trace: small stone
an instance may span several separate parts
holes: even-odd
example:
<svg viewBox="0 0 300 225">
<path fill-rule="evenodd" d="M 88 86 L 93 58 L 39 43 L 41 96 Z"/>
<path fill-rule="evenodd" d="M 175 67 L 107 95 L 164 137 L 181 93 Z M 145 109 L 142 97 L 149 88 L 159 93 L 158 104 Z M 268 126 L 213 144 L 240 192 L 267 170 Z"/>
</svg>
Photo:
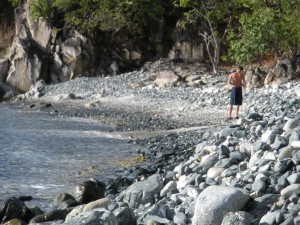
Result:
<svg viewBox="0 0 300 225">
<path fill-rule="evenodd" d="M 291 147 L 295 149 L 300 149 L 300 141 L 294 141 L 291 143 Z"/>
<path fill-rule="evenodd" d="M 282 173 L 282 174 L 286 172 L 290 166 L 291 164 L 291 160 L 289 159 L 285 159 L 287 160 L 280 160 L 275 163 L 274 167 L 274 171 L 277 172 Z"/>
<path fill-rule="evenodd" d="M 160 223 L 151 219 L 149 221 L 148 219 L 147 225 L 160 225 Z"/>
<path fill-rule="evenodd" d="M 255 181 L 252 186 L 252 190 L 254 191 L 263 192 L 266 190 L 266 186 L 265 182 L 258 180 L 259 181 Z"/>
<path fill-rule="evenodd" d="M 283 198 L 287 199 L 288 198 L 293 194 L 295 193 L 298 194 L 300 193 L 300 184 L 292 184 L 288 186 L 282 190 L 281 189 L 281 194 Z"/>
<path fill-rule="evenodd" d="M 176 188 L 176 182 L 174 181 L 170 181 L 170 182 L 166 184 L 164 188 L 160 191 L 160 196 L 162 197 L 166 197 L 168 192 L 173 188 Z"/>
<path fill-rule="evenodd" d="M 300 173 L 295 173 L 291 175 L 286 179 L 290 182 L 288 183 L 292 184 L 299 183 L 300 181 Z"/>
<path fill-rule="evenodd" d="M 283 130 L 286 131 L 292 130 L 297 127 L 300 126 L 300 119 L 289 119 L 284 126 Z"/>
<path fill-rule="evenodd" d="M 175 224 L 186 224 L 187 219 L 186 215 L 182 212 L 177 212 L 175 215 L 173 220 Z"/>
<path fill-rule="evenodd" d="M 276 220 L 276 218 L 279 212 L 268 212 L 267 214 L 262 217 L 259 224 L 275 224 Z"/>
</svg>

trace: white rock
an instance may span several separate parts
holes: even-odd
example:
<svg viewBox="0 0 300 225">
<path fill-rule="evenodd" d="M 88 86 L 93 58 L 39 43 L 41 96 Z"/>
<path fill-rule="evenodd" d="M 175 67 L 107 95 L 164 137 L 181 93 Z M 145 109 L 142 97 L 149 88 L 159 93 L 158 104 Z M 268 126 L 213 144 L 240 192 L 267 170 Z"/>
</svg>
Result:
<svg viewBox="0 0 300 225">
<path fill-rule="evenodd" d="M 187 176 L 186 175 L 182 175 L 178 178 L 180 179 L 177 181 L 177 189 L 181 189 L 187 186 L 189 180 Z"/>
<path fill-rule="evenodd" d="M 273 152 L 268 152 L 266 151 L 263 156 L 262 159 L 275 161 L 276 159 L 276 154 Z"/>
<path fill-rule="evenodd" d="M 295 149 L 296 149 L 300 148 L 300 141 L 294 141 L 291 143 L 291 147 Z"/>
<path fill-rule="evenodd" d="M 213 167 L 209 169 L 207 173 L 207 178 L 215 179 L 216 177 L 220 176 L 225 169 L 226 168 L 215 167 Z"/>
</svg>

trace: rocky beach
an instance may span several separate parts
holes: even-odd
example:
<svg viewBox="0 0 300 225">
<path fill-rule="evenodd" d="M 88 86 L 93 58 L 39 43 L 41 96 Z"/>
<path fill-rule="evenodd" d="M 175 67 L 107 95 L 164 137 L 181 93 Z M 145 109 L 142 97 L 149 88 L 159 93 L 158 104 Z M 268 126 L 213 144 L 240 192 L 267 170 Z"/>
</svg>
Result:
<svg viewBox="0 0 300 225">
<path fill-rule="evenodd" d="M 274 224 L 287 225 L 300 223 L 300 199 L 300 166 L 300 85 L 299 80 L 271 84 L 260 88 L 248 88 L 244 90 L 244 101 L 239 119 L 226 121 L 230 89 L 226 84 L 229 71 L 212 76 L 199 65 L 190 66 L 165 62 L 157 62 L 145 66 L 143 69 L 111 77 L 80 77 L 60 84 L 45 85 L 42 81 L 32 85 L 29 91 L 3 103 L 19 109 L 45 111 L 61 117 L 80 117 L 91 118 L 112 127 L 110 133 L 120 135 L 136 145 L 141 147 L 134 162 L 119 162 L 124 175 L 101 181 L 93 179 L 79 184 L 67 193 L 57 193 L 57 197 L 53 200 L 53 210 L 43 212 L 37 208 L 27 208 L 24 197 L 8 199 L 0 210 L 1 224 L 30 224 L 49 225 L 60 224 L 75 225 L 79 224 L 144 225 L 165 224 L 187 225 L 225 225 L 240 224 L 244 225 L 259 224 L 269 225 Z"/>
</svg>

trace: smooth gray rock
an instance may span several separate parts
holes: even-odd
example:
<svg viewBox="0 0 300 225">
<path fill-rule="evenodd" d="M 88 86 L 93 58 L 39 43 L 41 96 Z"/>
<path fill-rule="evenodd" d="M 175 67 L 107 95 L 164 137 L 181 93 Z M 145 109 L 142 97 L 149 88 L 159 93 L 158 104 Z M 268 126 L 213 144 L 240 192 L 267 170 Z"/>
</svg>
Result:
<svg viewBox="0 0 300 225">
<path fill-rule="evenodd" d="M 214 166 L 215 167 L 225 168 L 225 169 L 230 167 L 238 162 L 238 160 L 233 158 L 225 158 L 227 159 L 222 159 L 217 162 Z"/>
<path fill-rule="evenodd" d="M 274 143 L 271 146 L 272 148 L 277 150 L 281 148 L 286 147 L 289 143 L 287 139 L 288 138 L 286 138 L 282 136 L 276 136 L 275 139 Z"/>
<path fill-rule="evenodd" d="M 213 156 L 209 156 L 211 157 L 209 158 L 201 164 L 201 171 L 196 171 L 201 174 L 206 174 L 208 170 L 212 167 L 214 167 L 214 166 L 219 160 L 217 155 L 211 155 Z"/>
<path fill-rule="evenodd" d="M 245 117 L 250 120 L 258 121 L 262 120 L 263 116 L 258 113 L 252 112 L 254 113 L 250 113 Z"/>
<path fill-rule="evenodd" d="M 236 127 L 230 128 L 232 127 L 228 127 L 223 129 L 219 132 L 219 137 L 220 139 L 225 138 L 227 138 L 227 136 L 233 135 L 233 134 L 241 129 L 240 127 Z"/>
<path fill-rule="evenodd" d="M 277 130 L 269 129 L 264 133 L 263 133 L 261 137 L 261 141 L 268 144 L 272 144 L 274 142 L 276 135 L 278 132 Z"/>
<path fill-rule="evenodd" d="M 142 204 L 144 205 L 148 203 L 154 203 L 155 201 L 155 195 L 159 195 L 164 186 L 162 178 L 159 174 L 154 174 L 147 179 L 133 184 L 123 191 L 116 197 L 116 201 L 123 201 L 127 203 L 132 208 L 137 208 Z"/>
<path fill-rule="evenodd" d="M 186 224 L 187 219 L 186 215 L 182 212 L 177 212 L 175 215 L 173 220 L 175 224 Z"/>
<path fill-rule="evenodd" d="M 146 224 L 150 221 L 152 220 L 163 224 L 171 224 L 171 223 L 173 220 L 175 214 L 174 209 L 170 207 L 169 201 L 165 200 L 167 199 L 162 199 L 162 200 L 158 202 L 154 205 L 149 208 L 143 215 L 138 218 L 138 224 Z"/>
<path fill-rule="evenodd" d="M 292 130 L 299 126 L 300 126 L 300 119 L 296 118 L 297 119 L 289 119 L 284 126 L 283 130 L 286 131 Z"/>
<path fill-rule="evenodd" d="M 287 178 L 288 182 L 291 184 L 295 184 L 300 182 L 300 173 L 295 173 L 293 174 L 288 177 Z"/>
<path fill-rule="evenodd" d="M 103 208 L 99 208 L 101 209 L 96 209 L 89 211 L 80 213 L 80 214 L 73 218 L 68 221 L 68 222 L 62 224 L 67 225 L 83 225 L 81 224 L 88 225 L 119 225 L 118 221 L 112 212 L 109 211 Z"/>
<path fill-rule="evenodd" d="M 285 219 L 285 221 L 279 224 L 282 225 L 295 225 L 294 220 L 294 218 L 292 217 L 287 217 L 289 218 Z"/>
<path fill-rule="evenodd" d="M 274 171 L 277 172 L 281 173 L 282 174 L 286 172 L 291 165 L 292 161 L 293 160 L 288 159 L 286 160 L 280 160 L 275 163 L 274 167 Z"/>
<path fill-rule="evenodd" d="M 281 195 L 275 194 L 266 194 L 262 196 L 255 198 L 253 202 L 251 202 L 247 211 L 250 214 L 256 218 L 257 218 L 260 220 L 262 216 L 263 215 L 267 214 L 273 204 L 279 200 L 280 196 Z"/>
<path fill-rule="evenodd" d="M 252 225 L 252 221 L 254 220 L 254 217 L 248 213 L 244 211 L 240 211 L 236 212 L 231 212 L 227 213 L 225 217 L 224 217 L 221 225 Z"/>
<path fill-rule="evenodd" d="M 192 225 L 204 225 L 221 224 L 224 216 L 229 212 L 233 212 L 240 211 L 248 202 L 250 198 L 247 192 L 239 188 L 229 187 L 213 186 L 209 186 L 202 192 L 200 194 L 196 200 L 194 215 L 192 222 Z"/>
<path fill-rule="evenodd" d="M 164 188 L 160 191 L 160 196 L 162 197 L 166 197 L 169 191 L 172 189 L 177 187 L 177 185 L 175 181 L 170 181 L 170 182 L 166 184 Z"/>
<path fill-rule="evenodd" d="M 278 160 L 282 160 L 292 158 L 292 156 L 293 148 L 289 145 L 285 147 L 281 149 L 280 149 L 278 157 Z"/>
<path fill-rule="evenodd" d="M 244 161 L 247 157 L 247 155 L 239 151 L 234 151 L 230 153 L 230 158 L 236 159 L 238 161 Z"/>
<path fill-rule="evenodd" d="M 229 148 L 225 145 L 221 145 L 219 151 L 219 155 L 220 157 L 223 156 L 229 157 L 230 153 L 230 152 Z"/>
<path fill-rule="evenodd" d="M 132 209 L 127 207 L 120 207 L 113 211 L 113 212 L 118 222 L 118 224 L 127 225 L 136 225 L 137 223 L 135 216 L 135 215 Z"/>
<path fill-rule="evenodd" d="M 73 207 L 79 205 L 79 204 L 73 196 L 67 193 L 61 193 L 55 197 L 53 201 L 53 208 L 56 209 L 65 209 L 69 207 Z"/>
<path fill-rule="evenodd" d="M 289 143 L 293 142 L 294 141 L 299 141 L 300 140 L 300 136 L 296 131 L 292 131 L 291 135 L 289 137 Z"/>
<path fill-rule="evenodd" d="M 266 186 L 265 182 L 261 181 L 262 180 L 259 180 L 255 181 L 252 185 L 252 190 L 255 191 L 261 192 L 265 192 L 266 188 Z"/>
<path fill-rule="evenodd" d="M 300 184 L 292 184 L 288 186 L 281 191 L 281 193 L 282 197 L 286 199 L 290 197 L 291 195 L 295 193 L 298 194 L 300 193 Z"/>
<path fill-rule="evenodd" d="M 258 223 L 261 225 L 268 225 L 275 224 L 276 222 L 276 216 L 277 216 L 279 212 L 277 211 L 275 212 L 269 212 L 261 218 L 260 222 Z"/>
<path fill-rule="evenodd" d="M 300 151 L 296 151 L 292 156 L 292 160 L 295 165 L 299 165 L 300 163 Z"/>
</svg>

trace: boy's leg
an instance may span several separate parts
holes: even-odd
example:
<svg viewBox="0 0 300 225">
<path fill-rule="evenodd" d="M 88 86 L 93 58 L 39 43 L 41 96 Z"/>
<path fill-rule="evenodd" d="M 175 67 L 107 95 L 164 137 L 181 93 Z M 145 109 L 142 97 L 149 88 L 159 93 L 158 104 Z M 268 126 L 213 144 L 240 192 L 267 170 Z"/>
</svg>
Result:
<svg viewBox="0 0 300 225">
<path fill-rule="evenodd" d="M 232 118 L 232 113 L 233 105 L 231 103 L 229 106 L 229 118 Z"/>
<path fill-rule="evenodd" d="M 237 105 L 236 112 L 236 118 L 240 117 L 239 116 L 239 107 L 241 106 Z"/>
</svg>

